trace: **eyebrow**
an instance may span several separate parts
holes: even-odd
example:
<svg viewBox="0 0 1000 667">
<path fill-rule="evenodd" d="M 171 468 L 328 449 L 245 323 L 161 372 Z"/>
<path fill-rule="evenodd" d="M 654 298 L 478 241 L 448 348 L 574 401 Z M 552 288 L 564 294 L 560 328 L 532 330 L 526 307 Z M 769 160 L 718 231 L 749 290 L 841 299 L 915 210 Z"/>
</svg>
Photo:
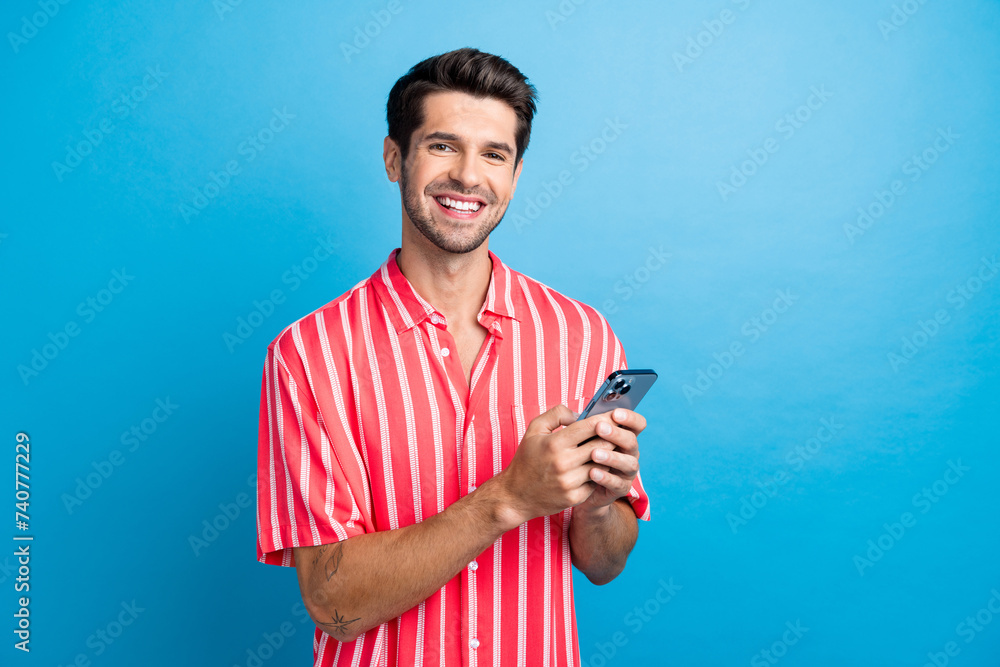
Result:
<svg viewBox="0 0 1000 667">
<path fill-rule="evenodd" d="M 421 143 L 434 140 L 441 141 L 462 142 L 463 140 L 460 136 L 450 133 L 438 131 L 427 135 L 422 138 Z M 503 142 L 490 141 L 484 144 L 485 148 L 503 151 L 510 155 L 514 155 L 514 151 L 507 143 Z"/>
</svg>

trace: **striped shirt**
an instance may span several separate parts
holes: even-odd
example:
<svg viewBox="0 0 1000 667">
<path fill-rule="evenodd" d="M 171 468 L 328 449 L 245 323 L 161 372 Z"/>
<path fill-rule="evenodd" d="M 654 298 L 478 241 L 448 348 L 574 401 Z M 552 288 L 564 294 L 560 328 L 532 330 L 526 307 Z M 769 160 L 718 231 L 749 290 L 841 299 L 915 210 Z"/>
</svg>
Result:
<svg viewBox="0 0 1000 667">
<path fill-rule="evenodd" d="M 531 418 L 560 403 L 579 412 L 610 372 L 627 367 L 623 347 L 599 312 L 507 267 L 491 251 L 492 277 L 478 320 L 488 332 L 468 382 L 444 317 L 414 290 L 395 263 L 396 249 L 374 274 L 335 300 L 286 327 L 268 347 L 263 375 L 259 428 L 257 507 L 258 561 L 294 567 L 293 547 L 333 543 L 356 535 L 409 526 L 441 511 L 508 466 Z M 504 534 L 425 602 L 345 643 L 316 628 L 313 665 L 434 665 L 463 666 L 538 665 L 554 667 L 580 666 L 572 581 L 569 531 L 572 509 L 531 520 Z M 649 520 L 649 499 L 637 476 L 627 498 L 639 519 Z"/>
</svg>

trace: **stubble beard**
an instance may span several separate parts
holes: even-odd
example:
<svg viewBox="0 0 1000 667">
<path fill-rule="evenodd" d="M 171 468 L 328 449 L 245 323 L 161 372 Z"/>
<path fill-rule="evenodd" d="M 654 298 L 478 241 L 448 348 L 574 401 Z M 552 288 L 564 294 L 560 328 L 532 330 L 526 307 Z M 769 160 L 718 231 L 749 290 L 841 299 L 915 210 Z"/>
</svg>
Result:
<svg viewBox="0 0 1000 667">
<path fill-rule="evenodd" d="M 423 198 L 410 189 L 405 169 L 400 177 L 403 205 L 409 219 L 420 233 L 440 250 L 456 254 L 465 254 L 473 251 L 480 247 L 502 220 L 506 212 L 507 204 L 501 210 L 496 205 L 496 196 L 491 193 L 486 197 L 479 193 L 474 196 L 482 196 L 492 210 L 484 212 L 484 218 L 476 222 L 477 226 L 471 229 L 468 224 L 454 223 L 454 229 L 448 229 L 449 223 L 434 217 L 428 207 L 434 204 L 427 204 L 428 192 L 434 184 L 430 184 L 425 190 Z M 451 182 L 444 185 L 457 193 L 463 193 L 463 188 L 456 183 Z"/>
</svg>

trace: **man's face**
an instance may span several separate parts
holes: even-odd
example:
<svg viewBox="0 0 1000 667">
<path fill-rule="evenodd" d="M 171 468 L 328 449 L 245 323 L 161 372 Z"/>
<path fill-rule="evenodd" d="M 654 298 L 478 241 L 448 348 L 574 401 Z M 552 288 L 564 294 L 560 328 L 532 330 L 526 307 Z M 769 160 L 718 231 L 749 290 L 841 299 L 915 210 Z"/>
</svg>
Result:
<svg viewBox="0 0 1000 667">
<path fill-rule="evenodd" d="M 390 139 L 386 140 L 386 159 L 390 180 L 400 180 L 405 215 L 421 235 L 440 249 L 452 253 L 468 253 L 479 247 L 500 222 L 514 193 L 521 166 L 514 166 L 516 114 L 507 104 L 492 98 L 479 99 L 461 92 L 442 92 L 429 95 L 424 99 L 424 124 L 413 132 L 406 164 L 400 164 L 398 153 Z"/>
</svg>

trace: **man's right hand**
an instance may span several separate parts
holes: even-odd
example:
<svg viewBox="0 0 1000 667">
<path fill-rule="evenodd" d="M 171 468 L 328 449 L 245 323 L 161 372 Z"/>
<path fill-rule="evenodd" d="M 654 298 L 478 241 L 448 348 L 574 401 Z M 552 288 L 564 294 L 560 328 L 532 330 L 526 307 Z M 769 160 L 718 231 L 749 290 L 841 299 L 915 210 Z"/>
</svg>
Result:
<svg viewBox="0 0 1000 667">
<path fill-rule="evenodd" d="M 611 424 L 607 415 L 598 415 L 577 422 L 575 414 L 564 405 L 559 405 L 531 420 L 509 466 L 490 481 L 502 489 L 505 500 L 505 519 L 512 528 L 533 518 L 554 514 L 585 501 L 592 493 L 596 485 L 590 478 L 591 468 L 608 469 L 592 461 L 592 451 L 597 448 L 613 449 L 614 445 L 597 436 L 597 425 L 603 421 Z"/>
</svg>

